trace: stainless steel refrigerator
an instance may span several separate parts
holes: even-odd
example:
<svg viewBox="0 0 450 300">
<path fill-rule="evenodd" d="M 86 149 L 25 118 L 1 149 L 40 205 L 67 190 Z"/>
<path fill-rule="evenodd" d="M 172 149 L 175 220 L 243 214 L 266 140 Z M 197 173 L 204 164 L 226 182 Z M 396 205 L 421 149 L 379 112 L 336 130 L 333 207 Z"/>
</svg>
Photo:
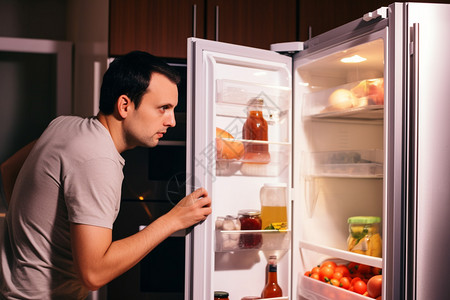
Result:
<svg viewBox="0 0 450 300">
<path fill-rule="evenodd" d="M 283 299 L 369 299 L 365 296 L 307 277 L 304 273 L 327 259 L 343 263 L 353 262 L 383 269 L 382 299 L 444 299 L 446 294 L 446 272 L 450 266 L 447 253 L 450 246 L 449 222 L 450 202 L 450 133 L 449 103 L 450 49 L 447 32 L 450 27 L 450 4 L 396 3 L 367 14 L 357 20 L 301 43 L 288 44 L 284 54 L 270 51 L 192 38 L 188 42 L 187 192 L 204 185 L 213 199 L 211 216 L 192 230 L 186 237 L 186 274 L 185 299 L 213 299 L 214 290 L 228 291 L 231 300 L 260 295 L 265 283 L 268 257 L 275 254 L 278 259 L 278 282 L 283 291 Z M 241 209 L 261 209 L 261 189 L 265 184 L 286 185 L 287 228 L 280 229 L 240 231 L 238 227 L 225 227 L 223 221 L 229 216 L 237 216 Z M 348 219 L 353 216 L 375 216 L 380 218 L 381 257 L 352 252 L 348 247 L 349 226 Z M 258 141 L 245 138 L 243 130 L 248 118 L 249 100 L 255 98 L 262 99 L 264 104 L 261 110 L 268 125 L 268 139 Z M 251 145 L 265 146 L 270 154 L 270 161 L 253 161 L 240 153 L 233 157 L 223 155 L 223 146 L 244 147 L 244 154 Z M 259 236 L 262 241 L 256 249 L 242 246 L 241 238 Z M 227 131 L 229 136 L 217 135 L 217 128 Z M 304 48 L 300 51 L 289 51 L 291 45 Z"/>
</svg>

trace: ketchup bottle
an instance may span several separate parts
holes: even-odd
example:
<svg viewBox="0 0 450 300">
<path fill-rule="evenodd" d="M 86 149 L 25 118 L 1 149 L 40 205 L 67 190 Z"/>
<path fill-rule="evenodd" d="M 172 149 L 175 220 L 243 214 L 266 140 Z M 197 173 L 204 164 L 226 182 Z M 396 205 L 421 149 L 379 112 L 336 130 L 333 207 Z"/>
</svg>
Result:
<svg viewBox="0 0 450 300">
<path fill-rule="evenodd" d="M 248 114 L 247 119 L 243 127 L 243 139 L 247 140 L 268 141 L 268 125 L 266 120 L 264 119 L 262 109 L 264 104 L 264 100 L 260 98 L 254 98 L 249 101 Z M 244 156 L 243 161 L 251 163 L 270 163 L 270 155 L 268 149 L 268 144 L 262 143 L 258 143 L 246 142 Z"/>
<path fill-rule="evenodd" d="M 269 258 L 268 266 L 267 283 L 262 292 L 261 297 L 264 298 L 269 298 L 282 297 L 282 290 L 280 286 L 278 285 L 277 280 L 277 256 L 273 255 L 272 254 Z"/>
</svg>

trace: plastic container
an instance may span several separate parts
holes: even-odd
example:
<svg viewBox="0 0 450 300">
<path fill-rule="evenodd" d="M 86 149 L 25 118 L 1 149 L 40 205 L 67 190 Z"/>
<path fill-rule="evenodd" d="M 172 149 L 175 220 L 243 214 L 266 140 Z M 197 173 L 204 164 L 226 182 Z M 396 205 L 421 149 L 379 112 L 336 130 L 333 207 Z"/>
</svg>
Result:
<svg viewBox="0 0 450 300">
<path fill-rule="evenodd" d="M 349 230 L 349 235 L 347 241 L 349 251 L 361 254 L 378 257 L 382 257 L 382 242 L 380 234 L 380 217 L 372 216 L 356 216 L 348 218 Z"/>
<path fill-rule="evenodd" d="M 287 227 L 287 210 L 286 206 L 287 192 L 287 185 L 284 183 L 266 183 L 260 190 L 261 213 L 262 225 L 262 229 L 274 229 L 273 223 L 285 223 L 283 227 Z"/>
</svg>

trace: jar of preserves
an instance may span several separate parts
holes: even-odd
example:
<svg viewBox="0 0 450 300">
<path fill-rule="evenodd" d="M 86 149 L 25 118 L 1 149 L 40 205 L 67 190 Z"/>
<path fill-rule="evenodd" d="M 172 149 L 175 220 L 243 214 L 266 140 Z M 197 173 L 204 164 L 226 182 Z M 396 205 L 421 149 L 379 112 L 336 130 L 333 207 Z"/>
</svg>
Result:
<svg viewBox="0 0 450 300">
<path fill-rule="evenodd" d="M 248 108 L 247 119 L 243 126 L 243 140 L 268 141 L 268 125 L 263 116 L 263 112 L 264 100 L 260 98 L 252 98 L 248 104 Z M 258 163 L 265 164 L 270 162 L 270 156 L 267 143 L 258 143 L 246 142 L 244 146 L 244 154 L 243 161 L 250 163 Z"/>
<path fill-rule="evenodd" d="M 260 210 L 245 209 L 239 211 L 238 215 L 241 226 L 241 230 L 261 230 L 262 227 L 261 214 Z M 253 233 L 241 233 L 239 240 L 239 247 L 242 249 L 256 249 L 261 247 L 262 241 L 262 237 L 261 233 L 257 233 L 251 232 Z"/>
<path fill-rule="evenodd" d="M 215 291 L 214 294 L 214 300 L 229 300 L 229 293 L 224 291 Z"/>
<path fill-rule="evenodd" d="M 378 257 L 382 257 L 382 242 L 380 234 L 380 217 L 372 216 L 355 216 L 348 219 L 349 229 L 349 236 L 347 240 L 348 246 L 349 251 L 361 254 Z"/>
</svg>

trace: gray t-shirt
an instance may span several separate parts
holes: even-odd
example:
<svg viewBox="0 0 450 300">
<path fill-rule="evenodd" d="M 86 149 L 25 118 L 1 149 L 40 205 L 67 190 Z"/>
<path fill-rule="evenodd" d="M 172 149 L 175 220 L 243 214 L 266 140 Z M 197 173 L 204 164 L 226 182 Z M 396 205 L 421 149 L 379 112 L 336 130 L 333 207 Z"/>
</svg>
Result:
<svg viewBox="0 0 450 300">
<path fill-rule="evenodd" d="M 20 172 L 15 185 L 10 205 L 6 216 L 4 245 L 1 249 L 0 268 L 0 295 L 13 299 L 84 299 L 89 293 L 77 277 L 73 262 L 70 238 L 70 222 L 111 228 L 119 210 L 124 161 L 123 157 L 119 154 L 107 129 L 95 118 L 85 118 L 64 116 L 54 119 L 36 143 Z"/>
</svg>

